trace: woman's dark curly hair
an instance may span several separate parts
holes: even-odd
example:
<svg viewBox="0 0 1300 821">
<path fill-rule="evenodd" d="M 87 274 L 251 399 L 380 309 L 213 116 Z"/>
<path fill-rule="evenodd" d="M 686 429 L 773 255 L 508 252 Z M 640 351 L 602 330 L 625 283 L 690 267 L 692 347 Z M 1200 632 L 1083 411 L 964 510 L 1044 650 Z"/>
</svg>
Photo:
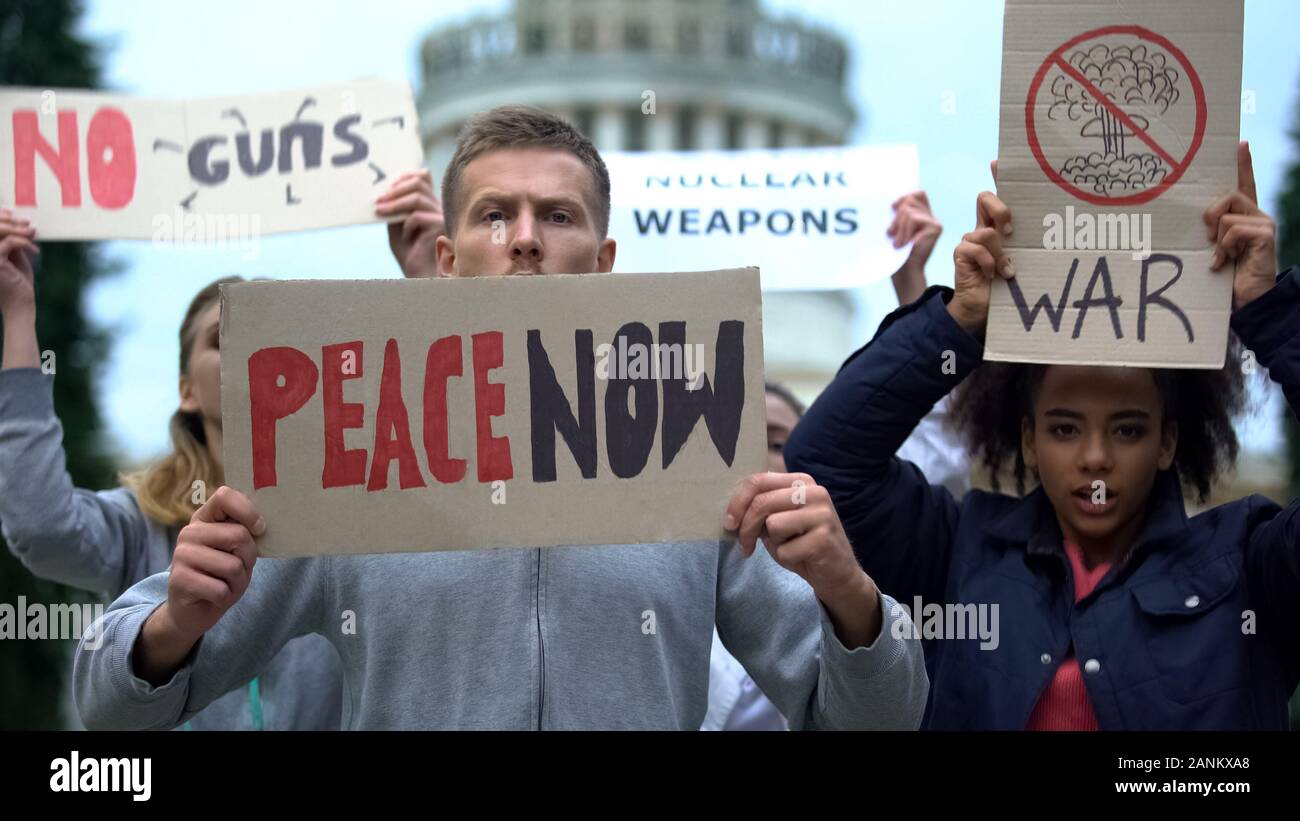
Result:
<svg viewBox="0 0 1300 821">
<path fill-rule="evenodd" d="M 1173 462 L 1186 489 L 1193 491 L 1198 504 L 1206 501 L 1216 478 L 1234 465 L 1239 449 L 1232 420 L 1245 408 L 1245 393 L 1240 342 L 1231 333 L 1225 366 L 1218 370 L 1152 369 L 1162 406 L 1164 421 L 1176 421 L 1179 435 Z M 950 422 L 965 441 L 974 462 L 988 470 L 993 488 L 1000 491 L 999 476 L 1009 469 L 1018 493 L 1024 495 L 1027 469 L 1021 448 L 1021 420 L 1032 419 L 1033 404 L 1048 365 L 988 362 L 976 369 L 954 393 Z"/>
</svg>

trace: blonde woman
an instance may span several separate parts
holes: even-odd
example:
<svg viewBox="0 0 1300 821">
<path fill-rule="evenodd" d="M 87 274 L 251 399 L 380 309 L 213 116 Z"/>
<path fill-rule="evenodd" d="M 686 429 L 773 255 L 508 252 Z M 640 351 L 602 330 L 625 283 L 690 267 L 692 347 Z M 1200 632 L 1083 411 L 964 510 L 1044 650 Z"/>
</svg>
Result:
<svg viewBox="0 0 1300 821">
<path fill-rule="evenodd" d="M 199 486 L 209 495 L 223 484 L 220 396 L 219 285 L 242 280 L 234 275 L 210 283 L 194 297 L 180 325 L 179 406 L 170 419 L 171 453 L 140 471 L 120 476 L 122 487 L 98 493 L 74 487 L 65 468 L 61 426 L 53 410 L 52 376 L 42 372 L 35 328 L 34 257 L 38 252 L 33 225 L 0 207 L 0 315 L 4 326 L 3 359 L 0 363 L 0 529 L 11 551 L 36 575 L 115 598 L 138 581 L 169 568 L 179 530 L 191 521 Z M 218 699 L 183 725 L 195 729 L 338 729 L 341 722 L 341 663 L 332 645 L 320 635 L 307 635 L 287 643 L 264 672 L 243 688 Z M 388 221 L 389 245 L 405 277 L 424 276 L 431 269 L 434 239 L 445 230 L 439 201 L 433 197 L 430 172 L 423 169 L 400 175 L 375 204 L 376 215 Z"/>
<path fill-rule="evenodd" d="M 98 493 L 74 487 L 65 468 L 62 429 L 53 409 L 53 376 L 41 372 L 36 334 L 33 260 L 35 232 L 29 224 L 0 209 L 0 312 L 4 326 L 3 361 L 0 365 L 0 528 L 11 551 L 37 576 L 115 597 L 139 580 L 168 568 L 179 529 L 190 521 L 197 481 L 210 493 L 223 483 L 220 412 L 219 283 L 239 280 L 232 276 L 207 285 L 192 300 L 180 327 L 180 405 L 170 419 L 171 452 L 140 472 L 121 476 L 122 487 Z M 288 643 L 264 672 L 248 685 L 217 700 L 186 724 L 193 729 L 338 729 L 341 717 L 341 667 L 335 649 L 320 636 L 307 636 Z"/>
</svg>

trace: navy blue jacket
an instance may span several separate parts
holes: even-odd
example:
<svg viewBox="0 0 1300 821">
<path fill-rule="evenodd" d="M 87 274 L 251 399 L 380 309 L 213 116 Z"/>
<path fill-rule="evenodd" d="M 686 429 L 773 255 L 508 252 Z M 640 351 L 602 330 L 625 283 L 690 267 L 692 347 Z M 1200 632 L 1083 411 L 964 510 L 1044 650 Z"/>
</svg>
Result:
<svg viewBox="0 0 1300 821">
<path fill-rule="evenodd" d="M 893 456 L 921 418 L 982 361 L 983 343 L 960 328 L 945 310 L 951 290 L 933 287 L 918 301 L 889 315 L 871 343 L 852 356 L 793 432 L 784 451 L 789 470 L 807 473 L 829 490 L 861 565 L 884 591 L 904 604 L 999 604 L 997 647 L 983 650 L 979 638 L 925 640 L 931 683 L 926 729 L 1023 729 L 1058 667 L 1074 651 L 1097 719 L 1102 729 L 1286 729 L 1288 700 L 1300 678 L 1300 502 L 1284 508 L 1257 494 L 1187 518 L 1175 470 L 1160 472 L 1150 498 L 1147 523 L 1128 561 L 1115 567 L 1078 604 L 1057 518 L 1041 488 L 1022 498 L 973 490 L 959 502 L 943 487 L 930 485 L 915 466 Z M 1280 275 L 1276 287 L 1233 315 L 1232 327 L 1283 390 L 1292 410 L 1300 406 L 1300 275 L 1294 268 Z"/>
</svg>

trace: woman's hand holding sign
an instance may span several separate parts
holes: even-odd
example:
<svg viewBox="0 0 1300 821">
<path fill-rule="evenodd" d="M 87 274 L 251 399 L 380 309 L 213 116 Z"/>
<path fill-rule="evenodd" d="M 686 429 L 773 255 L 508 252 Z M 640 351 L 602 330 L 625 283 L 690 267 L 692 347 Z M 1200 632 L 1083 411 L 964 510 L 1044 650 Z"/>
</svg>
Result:
<svg viewBox="0 0 1300 821">
<path fill-rule="evenodd" d="M 1275 222 L 1258 207 L 1252 160 L 1248 144 L 1243 141 L 1238 145 L 1238 190 L 1221 198 L 1203 213 L 1209 238 L 1216 245 L 1211 265 L 1212 270 L 1218 271 L 1230 260 L 1236 262 L 1233 286 L 1233 307 L 1238 310 L 1273 287 L 1278 269 Z"/>
<path fill-rule="evenodd" d="M 0 208 L 0 316 L 3 320 L 4 331 L 3 360 L 0 368 L 36 367 L 40 365 L 35 329 L 35 304 L 33 258 L 40 251 L 34 241 L 35 230 L 28 220 L 19 218 L 10 211 Z"/>
<path fill-rule="evenodd" d="M 171 678 L 199 639 L 218 622 L 246 591 L 257 559 L 257 547 L 253 539 L 266 533 L 266 523 L 247 496 L 228 486 L 222 486 L 196 511 L 188 525 L 180 531 L 169 574 L 167 600 L 146 620 L 134 650 L 133 663 L 136 676 L 159 686 Z"/>
<path fill-rule="evenodd" d="M 34 241 L 35 230 L 29 221 L 18 217 L 8 210 L 0 208 L 0 314 L 17 307 L 27 307 L 34 304 L 34 275 L 32 261 L 39 250 Z"/>
<path fill-rule="evenodd" d="M 1002 248 L 1002 239 L 1012 233 L 1011 211 L 995 194 L 985 191 L 977 199 L 977 229 L 965 235 L 955 251 L 954 295 L 948 305 L 948 312 L 962 328 L 973 334 L 982 334 L 987 320 L 993 277 L 1011 279 L 1016 275 L 1010 260 Z"/>
<path fill-rule="evenodd" d="M 775 562 L 806 580 L 828 612 L 841 643 L 850 649 L 872 645 L 879 633 L 882 623 L 878 593 L 873 581 L 860 567 L 827 491 L 806 474 L 758 473 L 746 477 L 732 496 L 726 510 L 724 527 L 737 534 L 738 546 L 745 557 L 752 555 L 760 538 Z"/>
</svg>

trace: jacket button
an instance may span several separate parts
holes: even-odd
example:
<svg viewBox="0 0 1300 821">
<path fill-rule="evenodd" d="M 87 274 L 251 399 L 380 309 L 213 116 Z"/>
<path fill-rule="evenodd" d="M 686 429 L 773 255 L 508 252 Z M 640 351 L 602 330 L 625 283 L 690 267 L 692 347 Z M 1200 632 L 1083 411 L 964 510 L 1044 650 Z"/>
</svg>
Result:
<svg viewBox="0 0 1300 821">
<path fill-rule="evenodd" d="M 1095 659 L 1088 659 L 1084 665 L 1084 671 L 1090 675 L 1098 673 L 1101 668 L 1099 661 Z"/>
<path fill-rule="evenodd" d="M 1044 653 L 1040 656 L 1040 660 L 1042 664 L 1047 665 L 1051 663 L 1051 657 L 1049 653 Z"/>
<path fill-rule="evenodd" d="M 1187 597 L 1185 601 L 1185 606 L 1188 608 L 1194 608 L 1198 606 L 1200 602 L 1200 598 L 1196 595 L 1192 595 Z"/>
</svg>

